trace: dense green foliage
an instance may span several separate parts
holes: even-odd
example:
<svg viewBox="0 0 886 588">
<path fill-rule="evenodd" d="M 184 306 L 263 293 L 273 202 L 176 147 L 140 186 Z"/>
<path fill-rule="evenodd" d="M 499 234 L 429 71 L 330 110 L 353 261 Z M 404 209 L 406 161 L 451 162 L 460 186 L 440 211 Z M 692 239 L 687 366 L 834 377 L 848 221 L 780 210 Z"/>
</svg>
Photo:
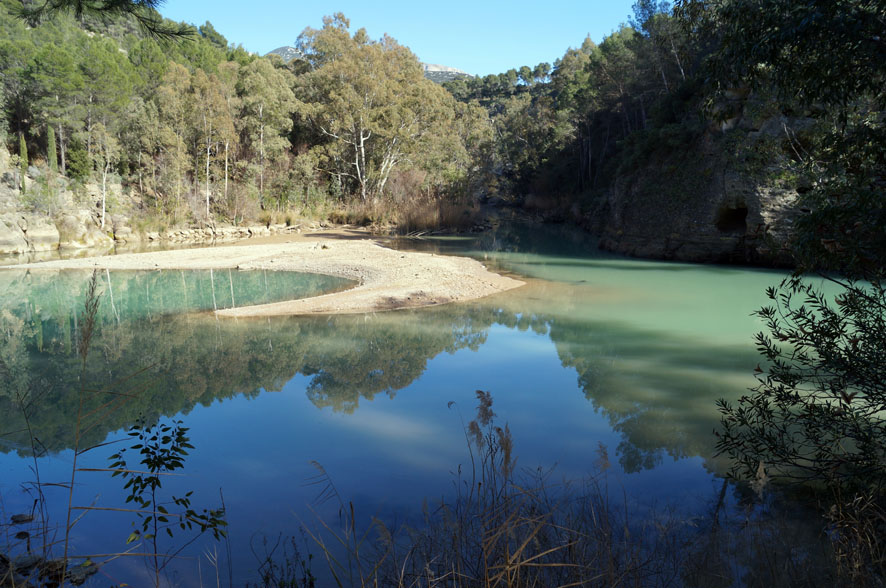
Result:
<svg viewBox="0 0 886 588">
<path fill-rule="evenodd" d="M 533 194 L 535 204 L 565 209 L 585 206 L 585 196 L 602 193 L 613 181 L 659 158 L 693 150 L 714 118 L 702 110 L 705 96 L 699 69 L 709 43 L 690 34 L 664 1 L 638 0 L 629 24 L 596 43 L 588 38 L 553 63 L 524 66 L 481 78 L 462 78 L 445 84 L 448 93 L 424 78 L 415 55 L 391 38 L 372 39 L 365 30 L 349 31 L 349 21 L 341 14 L 325 18 L 322 29 L 306 28 L 296 41 L 301 57 L 287 64 L 275 56 L 260 59 L 231 44 L 207 22 L 188 40 L 169 43 L 146 34 L 131 17 L 108 20 L 61 12 L 34 29 L 26 29 L 16 17 L 13 0 L 7 0 L 0 21 L 8 41 L 0 47 L 0 68 L 4 73 L 3 101 L 8 130 L 26 136 L 33 153 L 48 153 L 48 128 L 55 129 L 61 171 L 69 177 L 106 183 L 116 175 L 145 211 L 174 223 L 260 216 L 261 212 L 294 208 L 314 215 L 340 203 L 374 205 L 380 202 L 405 211 L 404 204 L 464 201 L 464 197 L 502 196 L 505 200 Z"/>
<path fill-rule="evenodd" d="M 411 159 L 413 166 L 432 176 L 456 178 L 465 173 L 467 166 L 465 146 L 458 136 L 447 130 L 457 118 L 455 102 L 442 88 L 425 79 L 417 59 L 409 50 L 387 36 L 378 41 L 370 40 L 365 30 L 360 29 L 351 36 L 348 32 L 349 22 L 340 14 L 325 20 L 322 30 L 306 29 L 298 40 L 310 70 L 297 78 L 298 116 L 319 139 L 309 153 L 343 190 L 358 193 L 364 201 L 383 194 L 392 173 Z"/>
<path fill-rule="evenodd" d="M 693 63 L 692 52 L 683 30 L 669 13 L 668 4 L 643 1 L 636 4 L 631 26 L 624 26 L 597 44 L 588 38 L 577 48 L 568 49 L 554 64 L 541 63 L 533 67 L 524 66 L 501 74 L 450 82 L 445 85 L 460 101 L 475 101 L 487 108 L 496 130 L 496 164 L 492 169 L 505 184 L 500 191 L 547 196 L 578 195 L 603 187 L 613 178 L 619 167 L 641 143 L 655 143 L 664 150 L 671 146 L 657 139 L 673 125 L 694 134 L 698 132 L 699 110 L 694 107 L 696 85 L 690 75 L 689 64 Z"/>
<path fill-rule="evenodd" d="M 50 141 L 57 144 L 60 171 L 70 178 L 94 182 L 100 186 L 102 215 L 110 204 L 105 197 L 110 183 L 119 181 L 146 213 L 173 223 L 257 217 L 260 212 L 346 202 L 355 196 L 375 201 L 395 197 L 404 177 L 411 178 L 408 190 L 436 197 L 462 195 L 472 172 L 468 151 L 478 149 L 475 138 L 485 121 L 480 111 L 463 108 L 438 86 L 423 78 L 417 58 L 389 37 L 373 42 L 362 29 L 350 37 L 347 20 L 339 15 L 320 30 L 307 29 L 298 40 L 307 58 L 286 64 L 277 57 L 260 58 L 232 45 L 207 22 L 190 38 L 170 42 L 145 33 L 134 16 L 90 16 L 89 11 L 56 11 L 35 28 L 25 27 L 12 0 L 0 4 L 0 65 L 5 125 L 44 161 L 52 158 Z M 349 133 L 361 140 L 359 160 L 344 148 Z M 378 100 L 372 111 L 361 111 L 360 94 Z M 343 126 L 348 117 L 365 125 L 359 131 Z M 338 78 L 348 70 L 352 78 Z"/>
<path fill-rule="evenodd" d="M 257 217 L 260 210 L 297 208 L 311 212 L 337 202 L 390 202 L 398 206 L 418 199 L 527 195 L 573 197 L 604 188 L 622 168 L 634 166 L 655 151 L 668 151 L 692 141 L 702 128 L 698 85 L 692 74 L 698 54 L 665 2 L 638 1 L 631 23 L 596 44 L 589 39 L 551 64 L 524 66 L 481 78 L 463 78 L 445 84 L 448 93 L 424 78 L 415 55 L 391 38 L 371 39 L 365 30 L 349 31 L 349 21 L 341 14 L 326 18 L 321 29 L 305 29 L 296 42 L 302 57 L 286 65 L 277 57 L 258 58 L 231 44 L 207 22 L 188 40 L 170 43 L 146 34 L 131 15 L 113 20 L 62 10 L 33 30 L 23 27 L 11 0 L 6 0 L 0 21 L 6 40 L 0 47 L 0 68 L 4 73 L 3 101 L 8 130 L 25 136 L 34 153 L 48 153 L 50 126 L 56 135 L 61 171 L 69 177 L 106 182 L 115 174 L 147 211 L 175 222 Z"/>
<path fill-rule="evenodd" d="M 162 422 L 152 425 L 141 422 L 133 425 L 127 433 L 134 443 L 109 457 L 112 476 L 121 476 L 125 481 L 123 487 L 128 493 L 125 502 L 134 504 L 133 512 L 139 522 L 125 543 L 141 542 L 151 551 L 150 555 L 145 556 L 153 569 L 155 586 L 161 586 L 161 573 L 168 564 L 172 562 L 183 547 L 167 547 L 161 551 L 159 538 L 162 532 L 171 539 L 181 531 L 200 534 L 210 531 L 216 540 L 226 535 L 224 509 L 203 509 L 199 512 L 191 506 L 193 492 L 189 491 L 184 496 L 162 496 L 163 477 L 183 468 L 189 450 L 194 448 L 187 434 L 189 429 L 179 421 L 174 420 L 169 423 Z M 135 459 L 139 459 L 137 466 L 131 463 Z"/>
</svg>

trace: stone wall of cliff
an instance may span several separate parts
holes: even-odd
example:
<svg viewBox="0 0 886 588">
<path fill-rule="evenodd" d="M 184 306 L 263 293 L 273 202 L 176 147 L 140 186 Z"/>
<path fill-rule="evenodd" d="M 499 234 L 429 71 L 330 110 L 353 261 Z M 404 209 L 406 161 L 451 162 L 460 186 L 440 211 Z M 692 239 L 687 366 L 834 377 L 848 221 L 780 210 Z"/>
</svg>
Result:
<svg viewBox="0 0 886 588">
<path fill-rule="evenodd" d="M 809 128 L 812 122 L 807 119 L 789 119 L 782 116 L 770 116 L 755 122 L 751 117 L 734 119 L 722 127 L 708 129 L 701 136 L 679 148 L 656 152 L 629 171 L 617 175 L 586 223 L 601 236 L 600 246 L 605 249 L 639 257 L 697 262 L 784 266 L 792 264 L 786 249 L 794 220 L 799 213 L 798 196 L 808 186 L 790 156 L 797 143 L 797 133 Z"/>
</svg>

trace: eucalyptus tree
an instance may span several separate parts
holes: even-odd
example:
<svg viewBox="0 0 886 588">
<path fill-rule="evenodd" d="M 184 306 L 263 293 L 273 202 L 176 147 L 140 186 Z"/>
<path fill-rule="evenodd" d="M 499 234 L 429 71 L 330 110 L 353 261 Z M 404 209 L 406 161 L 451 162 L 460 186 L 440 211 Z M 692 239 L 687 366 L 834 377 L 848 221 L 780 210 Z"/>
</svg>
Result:
<svg viewBox="0 0 886 588">
<path fill-rule="evenodd" d="M 241 68 L 239 81 L 237 86 L 241 112 L 240 122 L 244 141 L 257 161 L 259 197 L 264 199 L 266 161 L 268 157 L 278 157 L 289 148 L 287 135 L 292 127 L 292 114 L 296 107 L 293 92 L 290 86 L 291 80 L 283 70 L 277 69 L 266 59 L 257 59 Z"/>
<path fill-rule="evenodd" d="M 152 100 L 147 101 L 136 96 L 127 106 L 122 115 L 123 121 L 119 134 L 122 154 L 121 159 L 127 160 L 130 172 L 134 173 L 138 186 L 138 192 L 142 195 L 150 195 L 156 199 L 157 195 L 157 181 L 158 163 L 163 147 L 160 116 L 156 102 Z"/>
<path fill-rule="evenodd" d="M 106 128 L 103 123 L 99 122 L 93 125 L 90 130 L 90 139 L 93 149 L 91 154 L 94 167 L 101 178 L 101 204 L 100 227 L 104 230 L 106 219 L 108 182 L 109 177 L 120 157 L 120 150 L 118 140 Z"/>
<path fill-rule="evenodd" d="M 58 156 L 55 133 L 53 127 L 49 126 L 47 130 L 47 160 L 50 172 L 57 173 L 58 169 Z"/>
<path fill-rule="evenodd" d="M 25 178 L 29 164 L 28 155 L 27 142 L 23 133 L 19 133 L 19 154 L 20 176 L 20 189 L 23 194 L 25 192 L 26 188 Z"/>
<path fill-rule="evenodd" d="M 176 63 L 172 63 L 156 93 L 158 112 L 161 121 L 162 165 L 171 181 L 165 182 L 165 189 L 171 188 L 174 198 L 172 205 L 173 211 L 181 202 L 185 171 L 187 164 L 187 126 L 192 110 L 191 93 L 191 74 L 185 67 Z"/>
<path fill-rule="evenodd" d="M 228 199 L 228 188 L 232 155 L 236 154 L 239 145 L 237 127 L 237 123 L 239 119 L 236 115 L 240 110 L 242 102 L 236 92 L 236 88 L 239 77 L 239 65 L 232 60 L 219 65 L 218 74 L 218 79 L 220 83 L 220 90 L 225 103 L 226 110 L 233 117 L 231 125 L 223 125 L 219 130 L 219 137 L 224 146 L 223 198 L 226 203 Z"/>
<path fill-rule="evenodd" d="M 349 21 L 341 14 L 325 18 L 322 30 L 306 29 L 299 38 L 298 45 L 312 68 L 296 80 L 297 113 L 327 141 L 315 148 L 320 151 L 322 170 L 337 180 L 352 186 L 364 202 L 382 194 L 392 170 L 423 150 L 434 135 L 447 132 L 446 125 L 454 118 L 454 101 L 446 91 L 424 78 L 420 63 L 410 51 L 388 36 L 373 42 L 364 29 L 349 34 Z"/>
<path fill-rule="evenodd" d="M 210 167 L 213 156 L 218 154 L 218 146 L 224 142 L 224 137 L 230 137 L 234 131 L 233 115 L 225 98 L 222 84 L 214 74 L 207 75 L 201 70 L 197 70 L 192 79 L 193 97 L 193 114 L 196 118 L 195 125 L 200 131 L 201 150 L 204 162 L 204 173 L 205 189 L 204 193 L 205 211 L 207 219 L 211 217 L 210 205 L 211 193 L 211 172 Z"/>
</svg>

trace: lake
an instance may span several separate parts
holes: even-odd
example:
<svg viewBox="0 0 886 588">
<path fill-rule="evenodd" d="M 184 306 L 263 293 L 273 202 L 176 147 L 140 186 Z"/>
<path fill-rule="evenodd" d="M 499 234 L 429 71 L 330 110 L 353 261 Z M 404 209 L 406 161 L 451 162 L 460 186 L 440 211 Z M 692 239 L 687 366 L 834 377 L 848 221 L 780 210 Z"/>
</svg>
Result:
<svg viewBox="0 0 886 588">
<path fill-rule="evenodd" d="M 472 256 L 527 281 L 526 287 L 476 301 L 416 310 L 357 315 L 219 321 L 209 310 L 346 288 L 347 282 L 329 277 L 268 272 L 114 272 L 97 275 L 101 295 L 96 328 L 84 368 L 77 351 L 88 272 L 0 272 L 0 513 L 2 520 L 34 509 L 37 475 L 43 484 L 70 481 L 79 399 L 84 397 L 79 447 L 99 446 L 80 455 L 78 467 L 108 468 L 108 456 L 133 443 L 125 433 L 137 420 L 181 419 L 193 444 L 181 475 L 163 479 L 164 496 L 188 493 L 197 509 L 225 506 L 230 544 L 199 539 L 167 567 L 173 585 L 213 584 L 216 571 L 210 561 L 217 552 L 225 579 L 229 546 L 235 586 L 256 578 L 262 540 L 299 535 L 299 526 L 336 519 L 336 500 L 318 500 L 324 488 L 313 483 L 321 466 L 344 503 L 352 502 L 360 520 L 410 521 L 420 515 L 423 500 L 452 493 L 453 473 L 469 459 L 464 425 L 474 417 L 477 390 L 490 391 L 498 423 L 509 425 L 520 469 L 552 468 L 556 479 L 577 479 L 598 474 L 605 460 L 607 486 L 640 514 L 667 507 L 690 519 L 716 502 L 727 465 L 715 456 L 716 398 L 736 399 L 755 383 L 752 371 L 760 360 L 751 338 L 763 325 L 751 314 L 765 302 L 764 288 L 778 283 L 784 274 L 763 270 L 637 260 L 601 253 L 586 234 L 555 227 L 510 224 L 471 238 L 397 240 L 391 246 Z M 72 532 L 69 551 L 76 555 L 126 551 L 136 517 L 128 512 L 87 510 Z M 74 504 L 98 508 L 126 506 L 122 480 L 101 471 L 76 474 Z M 142 557 L 123 557 L 102 568 L 93 582 L 142 584 L 151 579 Z M 68 490 L 46 485 L 46 534 L 63 537 Z M 160 542 L 169 552 L 190 537 L 183 532 Z M 25 549 L 24 538 L 6 549 L 15 555 Z"/>
</svg>

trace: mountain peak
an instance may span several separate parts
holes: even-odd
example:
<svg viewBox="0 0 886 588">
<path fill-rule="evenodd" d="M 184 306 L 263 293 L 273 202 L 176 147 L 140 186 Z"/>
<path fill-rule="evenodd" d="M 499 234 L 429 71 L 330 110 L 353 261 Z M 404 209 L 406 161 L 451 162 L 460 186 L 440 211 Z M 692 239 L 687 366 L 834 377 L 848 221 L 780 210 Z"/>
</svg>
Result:
<svg viewBox="0 0 886 588">
<path fill-rule="evenodd" d="M 425 77 L 437 83 L 442 83 L 465 77 L 474 77 L 464 71 L 453 67 L 436 64 L 421 63 Z"/>
<path fill-rule="evenodd" d="M 273 54 L 278 55 L 287 63 L 291 61 L 302 57 L 302 53 L 297 48 L 290 46 L 281 46 L 267 53 L 265 56 Z"/>
</svg>

